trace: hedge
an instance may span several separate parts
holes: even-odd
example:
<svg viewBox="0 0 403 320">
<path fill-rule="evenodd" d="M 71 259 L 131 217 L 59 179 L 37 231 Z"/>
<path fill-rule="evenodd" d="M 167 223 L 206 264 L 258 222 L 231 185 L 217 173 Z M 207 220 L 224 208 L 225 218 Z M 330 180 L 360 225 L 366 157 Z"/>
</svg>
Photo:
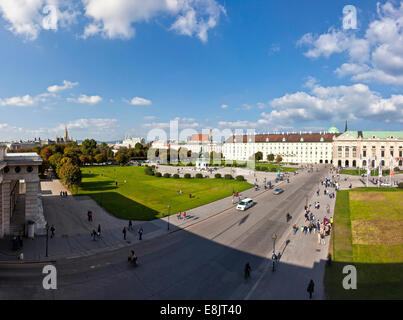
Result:
<svg viewBox="0 0 403 320">
<path fill-rule="evenodd" d="M 175 179 L 179 179 L 180 178 L 179 174 L 174 174 L 173 177 Z"/>
<path fill-rule="evenodd" d="M 166 173 L 162 176 L 164 176 L 164 178 L 170 178 L 171 176 L 171 174 L 170 173 Z"/>
<path fill-rule="evenodd" d="M 201 173 L 197 173 L 195 176 L 195 178 L 200 178 L 198 179 L 203 178 L 203 175 Z"/>
<path fill-rule="evenodd" d="M 222 177 L 220 173 L 216 173 L 215 175 L 215 179 L 216 178 L 218 179 Z"/>
<path fill-rule="evenodd" d="M 230 174 L 225 174 L 224 178 L 228 180 L 233 179 L 232 175 Z"/>
<path fill-rule="evenodd" d="M 155 175 L 157 177 L 162 177 L 162 174 L 160 172 L 156 172 Z"/>
<path fill-rule="evenodd" d="M 236 180 L 239 181 L 245 181 L 245 180 L 244 176 L 240 175 L 238 176 L 236 176 Z"/>
<path fill-rule="evenodd" d="M 146 175 L 154 175 L 154 172 L 151 168 L 147 167 L 146 167 L 144 171 Z"/>
<path fill-rule="evenodd" d="M 184 178 L 189 179 L 191 178 L 191 174 L 187 173 L 185 175 L 184 173 Z"/>
</svg>

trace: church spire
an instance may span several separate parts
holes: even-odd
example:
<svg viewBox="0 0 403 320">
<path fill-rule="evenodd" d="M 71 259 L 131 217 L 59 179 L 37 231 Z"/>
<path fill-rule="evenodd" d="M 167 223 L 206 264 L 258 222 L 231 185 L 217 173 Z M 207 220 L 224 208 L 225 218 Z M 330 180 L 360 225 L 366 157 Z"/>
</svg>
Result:
<svg viewBox="0 0 403 320">
<path fill-rule="evenodd" d="M 349 131 L 348 130 L 348 122 L 346 119 L 345 128 L 345 132 Z"/>
</svg>

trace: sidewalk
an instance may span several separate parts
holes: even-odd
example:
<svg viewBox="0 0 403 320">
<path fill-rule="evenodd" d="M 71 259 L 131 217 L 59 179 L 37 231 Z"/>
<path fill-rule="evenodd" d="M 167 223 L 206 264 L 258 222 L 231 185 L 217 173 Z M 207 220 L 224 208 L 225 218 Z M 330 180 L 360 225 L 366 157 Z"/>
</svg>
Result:
<svg viewBox="0 0 403 320">
<path fill-rule="evenodd" d="M 41 182 L 45 218 L 50 226 L 54 225 L 56 230 L 55 237 L 51 238 L 49 231 L 48 252 L 48 257 L 46 257 L 46 236 L 37 237 L 33 240 L 24 238 L 23 250 L 13 251 L 11 247 L 11 239 L 0 240 L 0 261 L 16 261 L 19 253 L 23 252 L 25 262 L 52 260 L 92 255 L 100 252 L 113 250 L 124 247 L 129 247 L 188 227 L 225 211 L 238 205 L 232 202 L 232 196 L 186 211 L 187 219 L 178 219 L 175 214 L 164 218 L 151 221 L 133 221 L 133 231 L 128 231 L 124 241 L 122 231 L 124 227 L 128 227 L 128 221 L 116 218 L 110 214 L 89 197 L 85 196 L 73 197 L 68 191 L 68 197 L 60 197 L 60 191 L 67 191 L 58 180 Z M 241 199 L 248 197 L 254 198 L 265 192 L 264 187 L 256 191 L 253 188 L 240 193 Z M 101 227 L 101 239 L 94 241 L 91 237 L 92 230 L 97 230 L 99 223 Z M 139 240 L 137 232 L 140 226 L 144 229 L 143 240 Z M 89 222 L 87 216 L 88 209 L 94 213 L 93 222 Z M 279 182 L 276 186 L 283 182 Z"/>
<path fill-rule="evenodd" d="M 274 273 L 272 272 L 271 253 L 268 259 L 269 263 L 259 267 L 256 271 L 254 276 L 258 278 L 257 282 L 250 291 L 245 287 L 244 295 L 245 299 L 261 299 L 265 300 L 288 299 L 308 299 L 307 287 L 310 280 L 314 280 L 315 288 L 313 299 L 325 299 L 324 285 L 323 281 L 324 279 L 325 265 L 327 259 L 330 236 L 325 236 L 325 244 L 318 244 L 317 233 L 312 232 L 305 235 L 301 230 L 301 226 L 308 226 L 309 222 L 305 222 L 305 218 L 302 213 L 296 221 L 293 217 L 289 222 L 290 231 L 282 236 L 276 247 L 276 253 L 282 252 L 281 256 Z M 329 220 L 333 215 L 335 202 L 336 198 L 329 199 L 329 196 L 323 194 L 325 187 L 320 185 L 320 192 L 318 197 L 315 191 L 307 203 L 312 204 L 311 209 L 316 219 L 322 220 L 326 216 Z M 292 228 L 295 223 L 299 228 L 295 236 Z M 315 201 L 319 201 L 320 205 L 319 209 L 314 208 Z M 327 214 L 326 208 L 329 204 L 331 213 Z M 332 193 L 334 188 L 328 189 Z"/>
</svg>

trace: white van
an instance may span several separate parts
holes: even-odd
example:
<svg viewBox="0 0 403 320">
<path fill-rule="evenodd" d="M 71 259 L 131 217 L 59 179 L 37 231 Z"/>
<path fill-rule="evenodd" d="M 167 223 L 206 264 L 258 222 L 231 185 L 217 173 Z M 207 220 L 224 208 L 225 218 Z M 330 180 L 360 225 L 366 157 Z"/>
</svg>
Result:
<svg viewBox="0 0 403 320">
<path fill-rule="evenodd" d="M 253 205 L 253 200 L 250 198 L 246 198 L 242 200 L 241 201 L 237 206 L 236 208 L 237 210 L 241 210 L 243 211 L 247 209 Z"/>
</svg>

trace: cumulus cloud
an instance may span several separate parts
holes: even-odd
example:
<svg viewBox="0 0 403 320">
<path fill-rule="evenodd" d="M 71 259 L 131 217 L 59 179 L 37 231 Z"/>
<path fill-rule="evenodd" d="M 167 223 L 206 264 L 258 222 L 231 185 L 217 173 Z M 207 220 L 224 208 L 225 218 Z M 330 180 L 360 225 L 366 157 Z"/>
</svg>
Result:
<svg viewBox="0 0 403 320">
<path fill-rule="evenodd" d="M 36 99 L 30 95 L 28 93 L 27 95 L 21 96 L 16 96 L 4 99 L 1 99 L 0 97 L 0 106 L 10 106 L 23 107 L 27 107 L 34 106 L 36 103 Z"/>
<path fill-rule="evenodd" d="M 92 96 L 88 96 L 84 94 L 82 94 L 77 98 L 68 98 L 67 101 L 72 102 L 83 104 L 89 104 L 94 105 L 101 102 L 102 100 L 102 98 L 100 96 L 96 95 Z"/>
<path fill-rule="evenodd" d="M 55 93 L 59 92 L 64 90 L 73 88 L 73 87 L 78 85 L 78 82 L 72 82 L 64 80 L 63 83 L 63 85 L 56 85 L 50 86 L 47 88 L 48 92 Z"/>
<path fill-rule="evenodd" d="M 75 22 L 78 14 L 74 7 L 69 1 L 63 0 L 0 0 L 0 11 L 4 20 L 7 22 L 6 28 L 15 34 L 23 36 L 26 40 L 35 40 L 42 29 L 50 29 L 57 30 L 59 26 L 61 27 L 65 27 Z"/>
<path fill-rule="evenodd" d="M 99 34 L 106 38 L 112 39 L 117 38 L 127 39 L 132 38 L 135 34 L 135 29 L 133 25 L 140 22 L 147 22 L 161 15 L 167 15 L 174 16 L 175 20 L 170 29 L 175 31 L 180 34 L 190 36 L 196 35 L 202 42 L 206 42 L 208 38 L 207 32 L 216 26 L 219 20 L 221 14 L 225 13 L 225 9 L 214 0 L 150 0 L 146 1 L 140 0 L 82 0 L 84 5 L 85 14 L 91 21 L 85 28 L 82 38 L 85 38 Z"/>
<path fill-rule="evenodd" d="M 235 121 L 221 121 L 217 124 L 221 127 L 236 128 L 270 128 L 282 126 L 295 125 L 300 126 L 308 123 L 317 122 L 335 122 L 358 119 L 366 121 L 393 123 L 403 123 L 403 95 L 392 95 L 389 97 L 383 97 L 378 93 L 373 91 L 366 85 L 361 83 L 348 86 L 333 86 L 325 87 L 320 85 L 315 82 L 311 84 L 310 92 L 303 91 L 287 94 L 281 97 L 273 99 L 269 103 L 272 108 L 271 112 L 263 112 L 260 114 L 261 118 L 256 121 L 249 121 L 245 120 Z"/>
<path fill-rule="evenodd" d="M 225 104 L 222 104 L 221 107 L 221 109 L 227 109 L 229 106 Z"/>
<path fill-rule="evenodd" d="M 144 98 L 139 97 L 135 97 L 130 100 L 131 101 L 125 100 L 123 101 L 125 101 L 131 105 L 138 106 L 147 106 L 152 105 L 152 101 Z"/>
<path fill-rule="evenodd" d="M 308 46 L 309 48 L 304 54 L 309 58 L 329 57 L 334 54 L 343 53 L 348 53 L 348 61 L 334 71 L 339 77 L 350 76 L 353 81 L 362 82 L 376 82 L 386 84 L 399 85 L 403 85 L 403 0 L 395 6 L 392 1 L 388 1 L 382 5 L 378 3 L 377 8 L 377 16 L 368 26 L 363 36 L 359 37 L 354 33 L 342 30 L 337 30 L 331 27 L 328 32 L 320 35 L 306 34 L 297 42 L 297 46 Z"/>
</svg>

